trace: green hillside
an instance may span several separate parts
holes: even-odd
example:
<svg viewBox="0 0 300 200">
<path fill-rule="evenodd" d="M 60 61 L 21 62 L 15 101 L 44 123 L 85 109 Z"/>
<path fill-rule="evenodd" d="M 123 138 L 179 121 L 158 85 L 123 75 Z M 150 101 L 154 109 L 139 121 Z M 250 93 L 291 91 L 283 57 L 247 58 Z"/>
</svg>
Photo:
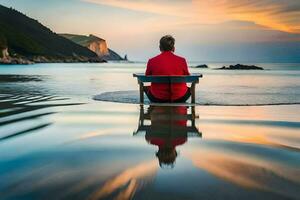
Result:
<svg viewBox="0 0 300 200">
<path fill-rule="evenodd" d="M 90 43 L 98 40 L 102 38 L 99 38 L 92 35 L 87 36 L 83 35 L 67 34 L 59 34 L 62 36 L 82 46 L 86 46 L 85 47 L 89 45 Z"/>
<path fill-rule="evenodd" d="M 0 46 L 7 46 L 9 51 L 10 55 L 17 55 L 29 57 L 32 56 L 59 57 L 74 57 L 79 56 L 91 58 L 96 56 L 96 54 L 88 49 L 73 42 L 65 38 L 60 36 L 41 24 L 36 20 L 32 19 L 21 13 L 13 9 L 5 7 L 0 5 Z"/>
<path fill-rule="evenodd" d="M 0 32 L 0 49 L 6 48 L 7 45 L 6 40 L 3 34 Z"/>
</svg>

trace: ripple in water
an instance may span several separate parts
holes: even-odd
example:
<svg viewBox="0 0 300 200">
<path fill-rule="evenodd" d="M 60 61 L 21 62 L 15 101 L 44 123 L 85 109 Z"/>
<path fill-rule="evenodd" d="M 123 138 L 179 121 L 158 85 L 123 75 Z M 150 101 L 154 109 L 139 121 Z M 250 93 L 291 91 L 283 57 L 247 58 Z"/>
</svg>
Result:
<svg viewBox="0 0 300 200">
<path fill-rule="evenodd" d="M 283 105 L 300 104 L 299 94 L 289 94 L 289 95 L 281 93 L 267 93 L 263 94 L 259 93 L 216 93 L 204 91 L 199 91 L 196 95 L 196 104 L 201 105 L 207 105 L 230 106 L 248 106 L 271 105 Z M 94 100 L 101 101 L 115 102 L 122 103 L 139 104 L 139 91 L 135 90 L 131 90 L 127 91 L 120 91 L 108 92 L 102 93 L 93 97 Z M 144 104 L 151 104 L 145 94 L 145 100 Z"/>
<path fill-rule="evenodd" d="M 63 106 L 79 105 L 81 103 L 70 103 L 68 98 L 60 97 L 56 95 L 50 94 L 42 87 L 30 87 L 24 83 L 38 82 L 42 82 L 46 76 L 24 75 L 0 75 L 0 82 L 3 82 L 3 87 L 0 88 L 0 141 L 8 140 L 8 139 L 27 134 L 36 131 L 40 130 L 51 125 L 53 123 L 48 121 L 37 120 L 54 114 L 56 113 L 48 108 Z M 26 126 L 23 125 L 26 123 Z"/>
</svg>

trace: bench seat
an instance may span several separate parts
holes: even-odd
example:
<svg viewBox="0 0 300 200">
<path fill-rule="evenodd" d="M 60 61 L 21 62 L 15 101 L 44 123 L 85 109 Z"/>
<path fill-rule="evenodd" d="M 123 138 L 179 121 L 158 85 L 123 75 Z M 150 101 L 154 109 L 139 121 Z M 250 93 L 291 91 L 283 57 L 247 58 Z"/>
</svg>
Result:
<svg viewBox="0 0 300 200">
<path fill-rule="evenodd" d="M 165 75 L 159 76 L 148 76 L 142 73 L 134 73 L 133 76 L 137 78 L 139 86 L 140 100 L 140 104 L 144 103 L 144 83 L 164 83 L 168 84 L 177 83 L 190 83 L 191 85 L 191 103 L 195 103 L 195 87 L 198 82 L 199 84 L 199 78 L 200 78 L 204 77 L 201 75 L 203 74 L 195 73 L 189 75 L 175 76 L 163 76 Z"/>
</svg>

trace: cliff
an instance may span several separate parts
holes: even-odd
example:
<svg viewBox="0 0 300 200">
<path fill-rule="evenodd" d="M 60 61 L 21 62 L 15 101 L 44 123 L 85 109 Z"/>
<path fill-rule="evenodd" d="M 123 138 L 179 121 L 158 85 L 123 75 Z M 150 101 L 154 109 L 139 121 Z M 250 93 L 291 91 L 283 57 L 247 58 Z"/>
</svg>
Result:
<svg viewBox="0 0 300 200">
<path fill-rule="evenodd" d="M 8 59 L 9 57 L 8 48 L 2 48 L 4 49 L 0 49 L 0 58 L 4 59 Z"/>
<path fill-rule="evenodd" d="M 7 45 L 6 40 L 3 34 L 0 32 L 0 58 L 3 58 L 6 54 L 7 52 L 8 54 L 7 49 Z"/>
<path fill-rule="evenodd" d="M 11 60 L 15 59 L 19 60 L 20 59 L 36 62 L 63 62 L 67 61 L 74 62 L 81 62 L 100 61 L 96 53 L 61 36 L 55 33 L 37 21 L 13 9 L 0 5 L 0 50 L 1 54 L 10 55 Z"/>
<path fill-rule="evenodd" d="M 97 54 L 99 57 L 105 60 L 115 60 L 119 61 L 122 60 L 127 60 L 123 58 L 118 54 L 114 51 L 108 48 L 107 42 L 103 39 L 94 35 L 85 36 L 85 35 L 65 34 L 59 34 L 62 36 L 82 46 L 86 47 Z"/>
</svg>

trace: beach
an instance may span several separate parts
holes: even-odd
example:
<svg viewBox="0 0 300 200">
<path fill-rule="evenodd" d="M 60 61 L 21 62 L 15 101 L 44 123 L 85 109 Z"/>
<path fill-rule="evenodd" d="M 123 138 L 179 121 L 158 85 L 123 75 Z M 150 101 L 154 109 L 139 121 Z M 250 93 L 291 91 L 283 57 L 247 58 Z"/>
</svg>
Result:
<svg viewBox="0 0 300 200">
<path fill-rule="evenodd" d="M 1 199 L 225 199 L 299 199 L 300 175 L 300 112 L 300 64 L 257 63 L 266 70 L 260 71 L 225 71 L 211 69 L 223 66 L 225 63 L 208 63 L 210 69 L 197 69 L 191 67 L 191 72 L 204 74 L 196 90 L 196 105 L 186 104 L 171 106 L 146 104 L 142 106 L 138 104 L 138 84 L 131 74 L 145 72 L 145 63 L 99 63 L 95 64 L 45 64 L 0 66 L 0 193 Z M 96 95 L 100 95 L 100 99 L 94 100 Z"/>
</svg>

